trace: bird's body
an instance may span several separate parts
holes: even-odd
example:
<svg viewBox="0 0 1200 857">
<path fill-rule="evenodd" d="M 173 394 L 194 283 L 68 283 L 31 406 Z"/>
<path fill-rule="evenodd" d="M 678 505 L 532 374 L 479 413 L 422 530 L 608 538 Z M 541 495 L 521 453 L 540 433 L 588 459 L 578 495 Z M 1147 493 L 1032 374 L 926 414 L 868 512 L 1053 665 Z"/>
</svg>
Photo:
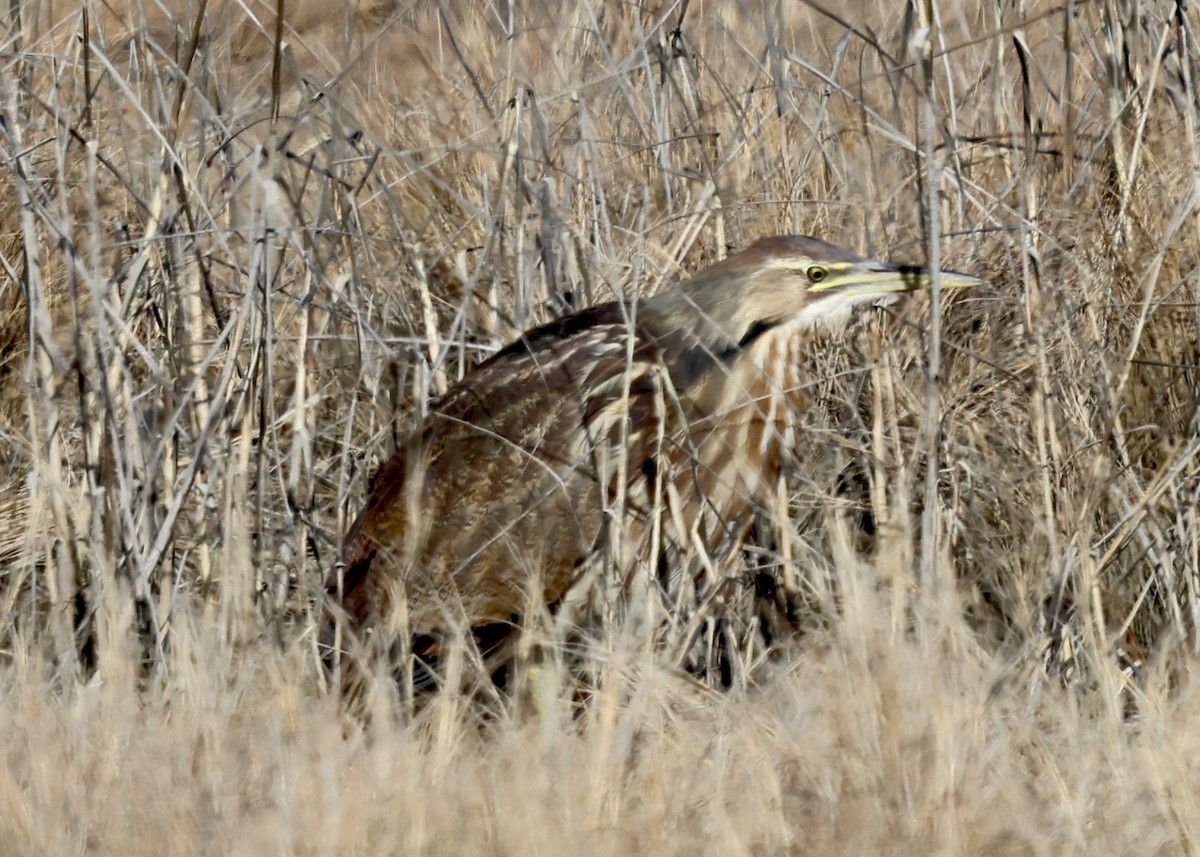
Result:
<svg viewBox="0 0 1200 857">
<path fill-rule="evenodd" d="M 737 550 L 765 493 L 773 491 L 788 453 L 799 437 L 805 396 L 799 351 L 806 331 L 823 324 L 838 325 L 858 305 L 883 303 L 929 282 L 927 272 L 869 261 L 815 238 L 786 236 L 765 239 L 669 291 L 631 304 L 606 303 L 534 329 L 465 375 L 376 475 L 366 504 L 346 534 L 341 565 L 328 584 L 353 637 L 436 639 L 452 629 L 510 625 L 565 598 L 592 560 L 602 556 L 618 576 L 672 562 L 688 552 L 704 554 L 703 568 Z M 945 273 L 946 285 L 970 285 L 973 279 Z"/>
</svg>

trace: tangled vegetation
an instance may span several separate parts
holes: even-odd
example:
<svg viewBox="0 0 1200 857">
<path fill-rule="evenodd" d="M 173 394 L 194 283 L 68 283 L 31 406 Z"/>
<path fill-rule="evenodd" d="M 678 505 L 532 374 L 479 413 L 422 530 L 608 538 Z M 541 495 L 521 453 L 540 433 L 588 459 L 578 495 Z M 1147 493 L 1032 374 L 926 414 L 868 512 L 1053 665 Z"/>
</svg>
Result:
<svg viewBox="0 0 1200 857">
<path fill-rule="evenodd" d="M 558 3 L 262 0 L 10 2 L 0 28 L 0 717 L 8 738 L 0 771 L 0 836 L 10 853 L 504 853 L 570 849 L 582 853 L 1191 853 L 1197 840 L 1197 659 L 1200 642 L 1200 169 L 1197 12 L 1170 0 L 780 3 Z M 811 344 L 814 406 L 786 499 L 763 513 L 761 546 L 746 566 L 778 587 L 744 604 L 779 614 L 746 682 L 715 693 L 620 636 L 588 640 L 596 680 L 584 710 L 551 664 L 530 697 L 501 698 L 482 716 L 470 700 L 445 693 L 412 719 L 381 692 L 370 728 L 345 718 L 323 674 L 314 631 L 326 574 L 373 471 L 448 384 L 521 331 L 576 306 L 654 292 L 759 237 L 814 233 L 863 253 L 972 272 L 990 283 L 948 303 L 933 336 L 926 302 Z M 936 356 L 937 432 L 929 431 L 931 354 Z"/>
</svg>

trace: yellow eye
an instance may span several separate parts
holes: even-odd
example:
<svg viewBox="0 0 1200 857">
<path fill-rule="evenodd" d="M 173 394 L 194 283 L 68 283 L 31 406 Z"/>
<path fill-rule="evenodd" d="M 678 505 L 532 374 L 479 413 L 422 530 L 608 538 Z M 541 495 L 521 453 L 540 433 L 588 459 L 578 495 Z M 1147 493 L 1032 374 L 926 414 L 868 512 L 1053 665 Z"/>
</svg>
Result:
<svg viewBox="0 0 1200 857">
<path fill-rule="evenodd" d="M 808 268 L 806 273 L 811 283 L 816 284 L 821 282 L 827 278 L 828 270 L 824 267 L 815 265 Z"/>
</svg>

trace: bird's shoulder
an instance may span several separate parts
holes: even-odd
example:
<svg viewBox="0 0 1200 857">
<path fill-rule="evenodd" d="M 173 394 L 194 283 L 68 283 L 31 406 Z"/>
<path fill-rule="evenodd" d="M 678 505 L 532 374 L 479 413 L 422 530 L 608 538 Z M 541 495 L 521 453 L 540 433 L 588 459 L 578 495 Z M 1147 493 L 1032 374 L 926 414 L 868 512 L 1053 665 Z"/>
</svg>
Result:
<svg viewBox="0 0 1200 857">
<path fill-rule="evenodd" d="M 552 351 L 570 343 L 586 343 L 593 340 L 610 338 L 630 329 L 632 316 L 630 309 L 617 302 L 606 302 L 556 318 L 524 332 L 482 364 L 480 368 L 495 363 L 503 363 L 537 355 L 541 352 Z"/>
<path fill-rule="evenodd" d="M 632 364 L 636 376 L 642 368 L 657 364 L 660 358 L 658 340 L 643 326 L 634 321 L 628 308 L 610 301 L 534 327 L 471 370 L 430 409 L 435 414 L 472 423 L 513 409 L 528 410 L 537 418 L 538 400 L 580 399 L 603 391 L 616 376 L 628 376 Z"/>
</svg>

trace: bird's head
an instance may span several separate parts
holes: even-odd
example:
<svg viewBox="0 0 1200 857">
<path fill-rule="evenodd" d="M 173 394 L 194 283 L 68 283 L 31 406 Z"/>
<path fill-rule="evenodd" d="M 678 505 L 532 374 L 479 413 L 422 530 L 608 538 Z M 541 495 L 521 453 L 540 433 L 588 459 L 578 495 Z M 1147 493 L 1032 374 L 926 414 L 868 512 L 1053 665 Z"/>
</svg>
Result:
<svg viewBox="0 0 1200 857">
<path fill-rule="evenodd" d="M 645 314 L 672 350 L 676 382 L 686 383 L 718 362 L 729 363 L 767 334 L 794 334 L 821 328 L 837 329 L 845 325 L 859 309 L 892 304 L 905 294 L 930 287 L 933 273 L 927 268 L 871 260 L 810 236 L 777 236 L 760 240 L 747 249 L 701 272 L 670 291 L 651 298 L 644 304 Z M 941 289 L 957 289 L 981 284 L 978 278 L 950 271 L 940 271 Z"/>
</svg>

